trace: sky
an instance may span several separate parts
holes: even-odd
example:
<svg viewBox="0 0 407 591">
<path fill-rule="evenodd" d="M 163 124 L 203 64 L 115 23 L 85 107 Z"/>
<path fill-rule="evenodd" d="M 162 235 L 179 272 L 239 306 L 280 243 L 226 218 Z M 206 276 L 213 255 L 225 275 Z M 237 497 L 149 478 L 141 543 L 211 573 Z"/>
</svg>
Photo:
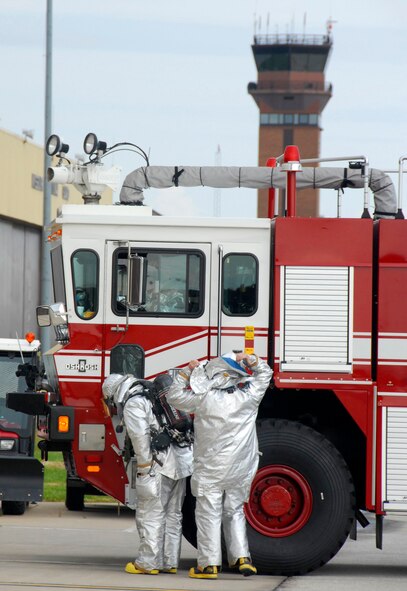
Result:
<svg viewBox="0 0 407 591">
<path fill-rule="evenodd" d="M 258 78 L 251 50 L 254 32 L 325 34 L 328 20 L 333 20 L 333 49 L 326 70 L 326 81 L 333 83 L 333 95 L 322 115 L 321 157 L 367 155 L 371 167 L 387 170 L 396 170 L 400 156 L 407 154 L 407 81 L 406 77 L 407 43 L 407 0 L 286 0 L 282 2 L 259 0 L 85 0 L 53 0 L 53 59 L 52 130 L 71 146 L 70 155 L 82 154 L 83 139 L 90 130 L 109 145 L 122 141 L 134 142 L 149 153 L 153 165 L 257 166 L 259 113 L 255 102 L 247 92 L 247 84 Z M 1 0 L 0 5 L 0 128 L 21 135 L 23 130 L 34 130 L 34 143 L 44 144 L 45 44 L 46 0 Z M 212 189 L 180 189 L 161 191 L 151 189 L 145 193 L 145 202 L 165 215 L 214 215 L 216 192 Z M 230 189 L 220 193 L 222 216 L 256 217 L 256 190 Z M 135 153 L 119 152 L 105 160 L 123 168 L 123 176 L 145 163 Z M 361 192 L 348 190 L 343 197 L 343 215 L 359 217 L 364 197 Z M 336 192 L 324 191 L 321 196 L 321 216 L 336 216 Z"/>
</svg>

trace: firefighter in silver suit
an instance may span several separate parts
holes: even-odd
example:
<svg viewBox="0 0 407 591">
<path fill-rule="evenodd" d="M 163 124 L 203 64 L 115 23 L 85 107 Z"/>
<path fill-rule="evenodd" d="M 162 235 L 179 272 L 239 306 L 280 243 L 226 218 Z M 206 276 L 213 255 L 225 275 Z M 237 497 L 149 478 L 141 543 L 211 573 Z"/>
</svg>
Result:
<svg viewBox="0 0 407 591">
<path fill-rule="evenodd" d="M 217 578 L 218 569 L 222 562 L 221 539 L 221 524 L 224 531 L 229 565 L 238 569 L 241 574 L 248 576 L 257 572 L 250 558 L 243 505 L 248 499 L 251 483 L 258 467 L 258 445 L 256 431 L 256 419 L 259 405 L 270 383 L 272 371 L 268 365 L 256 355 L 228 353 L 209 362 L 204 365 L 195 360 L 191 361 L 188 367 L 177 375 L 167 395 L 167 400 L 177 408 L 194 414 L 195 441 L 194 446 L 194 470 L 191 481 L 191 489 L 196 499 L 197 538 L 198 542 L 197 567 L 190 569 L 189 576 L 193 578 Z"/>
<path fill-rule="evenodd" d="M 123 420 L 132 444 L 137 462 L 136 487 L 136 510 L 135 517 L 140 540 L 138 552 L 134 562 L 126 564 L 125 571 L 131 574 L 157 574 L 161 571 L 167 573 L 176 574 L 180 556 L 182 533 L 182 507 L 186 489 L 186 479 L 192 472 L 192 445 L 181 446 L 172 443 L 165 449 L 155 453 L 152 447 L 152 434 L 161 428 L 153 411 L 153 405 L 147 397 L 137 394 L 141 387 L 133 376 L 125 376 L 117 374 L 112 374 L 104 381 L 103 390 L 105 398 L 113 399 L 118 408 L 122 410 Z"/>
</svg>

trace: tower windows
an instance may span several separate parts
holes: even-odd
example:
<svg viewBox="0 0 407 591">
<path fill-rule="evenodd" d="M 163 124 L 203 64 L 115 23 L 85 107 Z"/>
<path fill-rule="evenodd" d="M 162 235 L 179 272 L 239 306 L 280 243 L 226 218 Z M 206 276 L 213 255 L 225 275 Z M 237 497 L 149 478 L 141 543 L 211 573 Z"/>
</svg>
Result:
<svg viewBox="0 0 407 591">
<path fill-rule="evenodd" d="M 289 125 L 312 126 L 319 126 L 319 114 L 306 114 L 302 113 L 300 114 L 286 113 L 260 113 L 260 125 Z"/>
</svg>

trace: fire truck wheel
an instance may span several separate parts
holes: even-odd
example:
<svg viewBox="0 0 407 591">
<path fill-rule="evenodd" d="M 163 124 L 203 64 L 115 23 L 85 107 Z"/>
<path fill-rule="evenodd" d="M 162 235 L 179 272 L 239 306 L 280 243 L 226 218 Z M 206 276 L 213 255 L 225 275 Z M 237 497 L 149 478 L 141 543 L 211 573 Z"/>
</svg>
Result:
<svg viewBox="0 0 407 591">
<path fill-rule="evenodd" d="M 260 571 L 277 575 L 293 576 L 307 573 L 329 561 L 343 545 L 351 529 L 355 513 L 355 493 L 352 477 L 347 465 L 339 452 L 323 435 L 300 423 L 283 420 L 266 419 L 258 422 L 259 449 L 261 453 L 258 471 L 252 484 L 249 501 L 245 508 L 248 525 L 249 544 L 253 561 Z"/>
<path fill-rule="evenodd" d="M 28 503 L 24 501 L 2 501 L 1 507 L 4 515 L 20 515 L 24 514 Z"/>
<path fill-rule="evenodd" d="M 70 487 L 67 483 L 65 504 L 66 508 L 70 511 L 84 511 L 84 490 L 80 488 L 71 486 Z"/>
</svg>

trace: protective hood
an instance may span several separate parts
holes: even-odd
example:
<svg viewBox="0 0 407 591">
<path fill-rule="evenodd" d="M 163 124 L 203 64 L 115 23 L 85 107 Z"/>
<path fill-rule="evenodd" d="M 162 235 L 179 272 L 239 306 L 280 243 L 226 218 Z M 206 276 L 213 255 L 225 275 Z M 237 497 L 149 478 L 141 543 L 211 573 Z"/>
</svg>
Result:
<svg viewBox="0 0 407 591">
<path fill-rule="evenodd" d="M 193 371 L 190 377 L 190 384 L 193 391 L 198 394 L 202 394 L 212 389 L 225 389 L 233 387 L 250 379 L 249 373 L 227 354 L 221 357 L 218 357 L 208 362 L 204 365 L 197 366 Z"/>
<path fill-rule="evenodd" d="M 103 384 L 102 389 L 103 394 L 105 399 L 109 400 L 117 405 L 122 404 L 126 394 L 127 394 L 129 389 L 132 385 L 132 384 L 138 380 L 132 375 L 128 375 L 112 374 L 107 377 Z"/>
</svg>

